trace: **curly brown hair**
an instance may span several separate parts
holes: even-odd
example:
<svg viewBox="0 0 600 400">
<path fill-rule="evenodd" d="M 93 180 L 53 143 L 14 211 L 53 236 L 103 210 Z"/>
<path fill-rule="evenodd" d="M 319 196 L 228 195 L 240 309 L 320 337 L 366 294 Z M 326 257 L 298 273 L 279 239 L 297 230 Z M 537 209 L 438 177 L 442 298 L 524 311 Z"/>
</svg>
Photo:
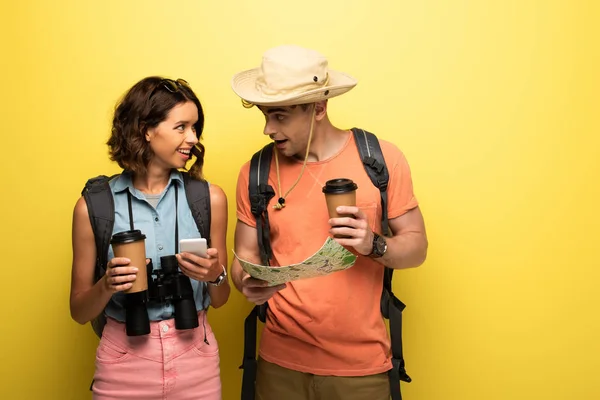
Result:
<svg viewBox="0 0 600 400">
<path fill-rule="evenodd" d="M 191 101 L 198 107 L 198 120 L 194 126 L 198 142 L 190 151 L 196 158 L 189 171 L 191 176 L 198 179 L 202 179 L 202 169 L 204 162 L 204 147 L 200 142 L 204 124 L 204 115 L 201 103 L 193 91 L 185 81 L 181 80 L 176 81 L 157 76 L 152 76 L 143 79 L 133 86 L 118 103 L 115 109 L 112 126 L 111 135 L 107 142 L 110 159 L 117 162 L 120 167 L 136 174 L 145 174 L 148 165 L 154 154 L 149 144 L 145 139 L 145 135 L 148 129 L 153 128 L 166 119 L 172 108 L 179 104 Z"/>
</svg>

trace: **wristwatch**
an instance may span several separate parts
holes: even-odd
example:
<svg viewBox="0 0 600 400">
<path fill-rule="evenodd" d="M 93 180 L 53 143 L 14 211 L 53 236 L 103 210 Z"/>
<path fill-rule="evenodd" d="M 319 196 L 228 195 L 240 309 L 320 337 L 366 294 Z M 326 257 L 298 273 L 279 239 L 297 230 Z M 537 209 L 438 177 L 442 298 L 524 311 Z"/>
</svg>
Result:
<svg viewBox="0 0 600 400">
<path fill-rule="evenodd" d="M 379 258 L 383 256 L 386 252 L 387 250 L 387 243 L 384 237 L 374 232 L 373 231 L 374 236 L 373 239 L 372 250 L 370 254 L 368 256 L 372 258 Z"/>
<path fill-rule="evenodd" d="M 214 286 L 219 286 L 223 284 L 226 280 L 227 274 L 226 269 L 222 264 L 223 271 L 217 278 L 216 280 L 208 282 L 210 284 Z"/>
</svg>

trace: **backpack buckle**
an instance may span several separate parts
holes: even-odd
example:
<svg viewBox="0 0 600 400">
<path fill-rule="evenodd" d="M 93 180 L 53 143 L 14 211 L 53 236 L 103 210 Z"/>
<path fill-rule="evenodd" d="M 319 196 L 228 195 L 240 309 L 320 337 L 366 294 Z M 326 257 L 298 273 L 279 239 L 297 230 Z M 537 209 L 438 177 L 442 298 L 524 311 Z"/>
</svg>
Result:
<svg viewBox="0 0 600 400">
<path fill-rule="evenodd" d="M 253 215 L 258 216 L 262 215 L 267 208 L 268 204 L 270 200 L 275 194 L 274 190 L 270 185 L 266 184 L 260 184 L 257 189 L 258 193 L 254 194 L 250 194 L 251 211 Z"/>
<path fill-rule="evenodd" d="M 378 179 L 377 181 L 378 187 L 381 189 L 379 190 L 383 192 L 387 191 L 388 183 L 388 181 L 384 179 Z"/>
<path fill-rule="evenodd" d="M 377 174 L 381 174 L 385 166 L 385 165 L 381 163 L 374 158 L 370 156 L 367 156 L 363 161 L 364 164 L 374 170 Z"/>
<path fill-rule="evenodd" d="M 266 209 L 266 205 L 265 196 L 261 194 L 257 194 L 255 195 L 251 195 L 250 197 L 251 211 L 254 216 L 260 216 L 265 210 Z"/>
<path fill-rule="evenodd" d="M 393 356 L 391 362 L 392 360 L 393 369 L 397 372 L 399 380 L 409 383 L 413 380 L 410 377 L 407 373 L 404 365 L 404 361 L 405 360 L 394 357 Z"/>
</svg>

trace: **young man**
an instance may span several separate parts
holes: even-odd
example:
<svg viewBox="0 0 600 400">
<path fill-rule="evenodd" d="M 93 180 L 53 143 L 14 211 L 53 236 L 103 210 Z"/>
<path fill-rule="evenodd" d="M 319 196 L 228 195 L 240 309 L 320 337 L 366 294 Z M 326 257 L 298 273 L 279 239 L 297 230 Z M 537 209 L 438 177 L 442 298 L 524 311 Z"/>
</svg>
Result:
<svg viewBox="0 0 600 400">
<path fill-rule="evenodd" d="M 335 127 L 328 118 L 328 100 L 352 89 L 358 83 L 348 75 L 328 69 L 328 61 L 319 52 L 295 46 L 279 46 L 264 53 L 261 67 L 235 74 L 232 81 L 233 89 L 246 106 L 255 105 L 265 116 L 264 131 L 275 143 L 268 182 L 276 191 L 268 206 L 273 266 L 299 263 L 315 253 L 329 236 L 347 236 L 334 239 L 359 257 L 351 268 L 322 277 L 293 281 L 272 288 L 245 273 L 236 258 L 232 267 L 232 279 L 239 291 L 255 304 L 268 303 L 267 319 L 260 345 L 256 389 L 256 400 L 306 400 L 310 399 L 387 400 L 390 395 L 387 371 L 391 369 L 390 344 L 380 309 L 384 265 L 396 269 L 420 266 L 426 258 L 427 242 L 423 218 L 414 195 L 408 163 L 397 147 L 388 142 L 380 141 L 390 176 L 388 191 L 388 215 L 393 237 L 385 239 L 381 233 L 381 207 L 379 190 L 371 183 L 362 163 L 351 131 Z M 240 258 L 261 264 L 255 216 L 251 213 L 249 194 L 249 162 L 241 168 L 237 186 L 237 222 L 234 249 Z M 356 206 L 340 206 L 337 211 L 342 214 L 352 214 L 354 218 L 330 218 L 322 189 L 326 181 L 337 178 L 350 178 L 358 185 Z"/>
</svg>

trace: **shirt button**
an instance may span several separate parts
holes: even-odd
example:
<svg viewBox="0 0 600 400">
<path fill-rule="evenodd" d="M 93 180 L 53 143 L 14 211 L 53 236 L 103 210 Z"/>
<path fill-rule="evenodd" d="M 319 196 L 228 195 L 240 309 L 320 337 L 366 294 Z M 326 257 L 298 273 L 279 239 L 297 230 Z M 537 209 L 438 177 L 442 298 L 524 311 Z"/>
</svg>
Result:
<svg viewBox="0 0 600 400">
<path fill-rule="evenodd" d="M 167 325 L 163 325 L 162 330 L 164 331 L 162 332 L 167 332 L 169 328 L 168 327 Z"/>
<path fill-rule="evenodd" d="M 155 217 L 155 221 L 158 222 L 159 220 L 159 218 L 157 217 Z"/>
<path fill-rule="evenodd" d="M 161 245 L 159 245 L 158 248 L 159 250 L 163 250 L 163 246 Z"/>
</svg>

